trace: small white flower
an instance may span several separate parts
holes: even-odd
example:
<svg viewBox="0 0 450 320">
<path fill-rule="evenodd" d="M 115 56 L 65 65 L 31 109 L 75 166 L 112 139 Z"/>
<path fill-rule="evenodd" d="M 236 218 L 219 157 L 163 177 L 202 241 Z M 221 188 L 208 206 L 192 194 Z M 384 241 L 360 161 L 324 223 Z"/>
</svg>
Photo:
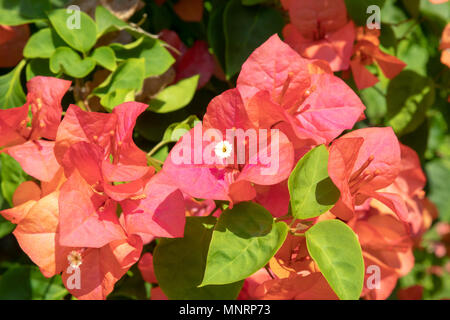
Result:
<svg viewBox="0 0 450 320">
<path fill-rule="evenodd" d="M 80 252 L 76 251 L 72 251 L 68 254 L 67 258 L 69 262 L 69 263 L 72 267 L 77 268 L 82 264 L 82 257 Z"/>
<path fill-rule="evenodd" d="M 233 147 L 232 146 L 228 141 L 223 141 L 218 143 L 217 143 L 215 147 L 215 153 L 219 158 L 223 159 L 227 158 L 231 155 Z"/>
</svg>

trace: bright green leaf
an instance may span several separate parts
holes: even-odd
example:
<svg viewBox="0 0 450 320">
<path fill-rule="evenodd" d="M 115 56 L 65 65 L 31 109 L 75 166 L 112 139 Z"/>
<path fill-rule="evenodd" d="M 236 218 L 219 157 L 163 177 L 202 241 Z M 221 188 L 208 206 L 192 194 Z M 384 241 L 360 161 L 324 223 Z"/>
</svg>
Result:
<svg viewBox="0 0 450 320">
<path fill-rule="evenodd" d="M 199 288 L 204 273 L 208 248 L 212 236 L 214 224 L 217 220 L 213 217 L 187 217 L 186 222 L 185 233 L 183 238 L 168 239 L 161 239 L 154 251 L 154 270 L 160 287 L 169 299 L 182 300 L 210 300 L 221 299 L 225 300 L 236 299 L 242 287 L 243 281 L 221 286 L 210 285 Z"/>
<path fill-rule="evenodd" d="M 115 53 L 110 47 L 106 47 L 105 46 L 95 49 L 91 57 L 93 59 L 100 65 L 107 69 L 111 71 L 114 71 L 117 67 Z"/>
<path fill-rule="evenodd" d="M 119 30 L 124 27 L 128 27 L 128 24 L 122 20 L 118 18 L 108 10 L 102 6 L 97 6 L 95 13 L 95 19 L 97 26 L 97 38 L 109 32 Z"/>
<path fill-rule="evenodd" d="M 64 41 L 52 30 L 54 29 L 46 28 L 42 29 L 31 36 L 24 49 L 23 56 L 30 59 L 39 58 L 50 58 L 58 47 L 65 46 Z"/>
<path fill-rule="evenodd" d="M 14 193 L 18 186 L 26 180 L 27 176 L 23 170 L 18 162 L 10 156 L 4 153 L 0 153 L 1 166 L 0 171 L 0 185 L 1 191 L 5 199 L 12 207 L 12 197 Z"/>
<path fill-rule="evenodd" d="M 96 39 L 97 30 L 95 22 L 85 13 L 80 11 L 80 12 L 69 13 L 64 9 L 59 9 L 50 12 L 49 17 L 51 23 L 60 37 L 74 49 L 86 53 L 95 45 L 97 38 Z M 70 19 L 76 15 L 80 14 L 79 28 L 72 26 Z"/>
<path fill-rule="evenodd" d="M 53 73 L 57 74 L 63 72 L 68 75 L 75 78 L 83 78 L 93 71 L 96 65 L 95 60 L 88 58 L 82 59 L 75 51 L 68 47 L 59 47 L 50 58 L 50 69 Z"/>
<path fill-rule="evenodd" d="M 150 101 L 150 110 L 157 113 L 167 113 L 175 111 L 187 106 L 192 99 L 194 95 L 198 85 L 199 75 L 195 75 L 189 78 L 181 80 L 177 83 L 166 88 L 159 93 L 157 95 L 154 100 Z"/>
<path fill-rule="evenodd" d="M 327 149 L 324 145 L 320 145 L 307 153 L 304 157 L 302 157 L 290 175 L 288 183 L 291 200 L 292 212 L 295 218 L 300 219 L 306 219 L 316 217 L 324 213 L 332 208 L 339 198 L 340 194 L 338 189 L 331 180 L 328 174 L 328 163 L 329 153 Z"/>
<path fill-rule="evenodd" d="M 140 90 L 143 84 L 145 71 L 145 59 L 128 59 L 117 68 L 102 84 L 93 91 L 93 94 L 97 96 L 101 99 L 101 103 L 107 110 L 111 111 L 116 106 L 124 102 L 130 98 L 131 94 Z"/>
<path fill-rule="evenodd" d="M 0 76 L 0 109 L 4 109 L 17 107 L 22 106 L 25 102 L 26 98 L 21 84 L 20 78 L 21 72 L 27 61 L 22 60 L 12 71 L 4 75 Z"/>
<path fill-rule="evenodd" d="M 316 224 L 305 233 L 308 251 L 311 256 L 316 263 L 329 284 L 340 299 L 345 300 L 358 300 L 362 291 L 365 273 L 364 268 L 364 262 L 360 245 L 356 235 L 349 226 L 339 220 L 326 220 Z"/>
<path fill-rule="evenodd" d="M 124 60 L 131 58 L 145 58 L 145 78 L 156 76 L 158 76 L 166 72 L 173 64 L 176 61 L 166 48 L 163 47 L 163 42 L 159 41 L 159 40 L 143 37 L 138 40 L 137 46 L 128 46 L 114 45 L 113 48 L 115 51 L 118 58 Z"/>
<path fill-rule="evenodd" d="M 205 274 L 201 285 L 221 285 L 235 282 L 246 278 L 265 266 L 278 250 L 285 240 L 288 232 L 288 226 L 283 222 L 275 223 L 273 217 L 266 209 L 259 205 L 250 202 L 236 204 L 233 209 L 224 211 L 221 215 L 214 229 L 208 253 Z"/>
</svg>

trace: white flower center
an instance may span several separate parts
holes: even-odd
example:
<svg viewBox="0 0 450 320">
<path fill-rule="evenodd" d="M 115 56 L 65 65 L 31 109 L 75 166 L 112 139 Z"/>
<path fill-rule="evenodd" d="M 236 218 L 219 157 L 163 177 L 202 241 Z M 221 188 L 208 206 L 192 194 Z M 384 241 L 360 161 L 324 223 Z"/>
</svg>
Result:
<svg viewBox="0 0 450 320">
<path fill-rule="evenodd" d="M 223 159 L 227 158 L 231 155 L 233 147 L 232 146 L 228 141 L 220 141 L 222 142 L 217 143 L 215 147 L 215 153 L 219 158 Z"/>
</svg>

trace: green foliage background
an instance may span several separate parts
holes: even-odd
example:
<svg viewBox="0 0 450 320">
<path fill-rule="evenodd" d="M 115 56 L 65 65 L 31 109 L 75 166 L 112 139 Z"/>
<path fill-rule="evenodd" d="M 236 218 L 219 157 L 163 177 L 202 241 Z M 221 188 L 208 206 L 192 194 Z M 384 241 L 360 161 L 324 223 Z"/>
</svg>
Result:
<svg viewBox="0 0 450 320">
<path fill-rule="evenodd" d="M 205 87 L 196 91 L 198 77 L 193 77 L 168 87 L 150 102 L 150 109 L 138 121 L 135 140 L 142 149 L 147 150 L 162 142 L 168 144 L 153 156 L 162 162 L 168 154 L 169 144 L 177 140 L 170 136 L 175 128 L 191 128 L 195 119 L 201 119 L 210 100 L 234 85 L 242 64 L 253 50 L 275 33 L 280 33 L 288 18 L 277 0 L 204 0 L 204 19 L 198 23 L 185 23 L 172 11 L 175 0 L 171 0 L 159 7 L 154 1 L 146 0 L 144 8 L 136 13 L 127 24 L 115 18 L 103 8 L 97 8 L 95 21 L 84 14 L 82 23 L 90 30 L 82 33 L 67 32 L 61 27 L 65 22 L 64 0 L 0 0 L 0 24 L 15 25 L 31 23 L 32 36 L 24 52 L 25 59 L 12 69 L 0 69 L 0 108 L 20 107 L 25 101 L 24 83 L 35 75 L 49 75 L 83 82 L 91 80 L 95 71 L 106 69 L 112 74 L 93 91 L 106 111 L 125 101 L 133 100 L 142 88 L 145 78 L 161 76 L 175 63 L 164 42 L 151 36 L 165 29 L 175 30 L 188 47 L 196 40 L 206 40 L 225 73 L 226 81 L 213 77 Z M 358 92 L 352 79 L 347 82 L 360 96 L 367 108 L 367 119 L 358 123 L 358 127 L 373 126 L 392 126 L 401 141 L 417 151 L 428 178 L 427 194 L 439 209 L 439 221 L 450 223 L 450 106 L 447 99 L 450 95 L 450 69 L 441 64 L 439 46 L 442 30 L 450 20 L 450 4 L 433 5 L 427 0 L 379 0 L 375 1 L 345 0 L 350 16 L 359 24 L 365 22 L 367 4 L 377 4 L 382 6 L 381 46 L 384 51 L 406 62 L 407 66 L 399 76 L 392 80 L 386 79 L 376 66 L 370 68 L 381 81 L 373 87 Z M 70 299 L 59 276 L 49 279 L 44 278 L 19 247 L 11 233 L 14 226 L 0 217 L 0 299 Z M 424 237 L 421 249 L 415 251 L 416 263 L 413 271 L 399 282 L 398 288 L 419 284 L 425 286 L 424 299 L 450 298 L 450 275 L 447 271 L 440 277 L 426 271 L 432 266 L 444 266 L 450 262 L 450 257 L 437 258 L 431 250 L 438 237 L 434 226 Z M 4 209 L 10 206 L 13 192 L 20 183 L 29 179 L 14 160 L 5 154 L 0 154 L 0 207 Z M 149 285 L 143 282 L 135 265 L 118 284 L 110 299 L 144 299 L 149 297 Z M 104 34 L 115 30 L 126 30 L 133 38 L 133 42 L 126 46 L 118 44 L 93 47 Z M 242 284 L 240 275 L 220 275 L 236 282 L 221 289 L 227 297 L 234 298 Z M 208 237 L 213 237 L 213 220 L 203 222 L 195 221 L 187 222 Z M 171 247 L 177 241 L 183 246 L 202 246 L 188 237 L 183 240 L 162 240 L 161 246 Z M 300 163 L 294 179 L 306 179 L 307 183 L 315 184 L 315 177 L 303 177 Z M 80 97 L 75 94 L 67 96 L 63 104 L 80 103 Z M 314 208 L 310 216 L 318 215 L 329 208 L 328 203 Z M 197 289 L 197 297 L 204 297 L 210 294 L 208 286 Z M 180 297 L 182 288 L 166 290 L 174 297 Z M 315 168 L 321 180 L 328 175 L 321 168 Z M 162 277 L 173 275 L 163 274 L 166 269 L 155 266 Z M 144 250 L 154 251 L 155 242 Z M 166 255 L 160 247 L 155 255 Z M 202 273 L 202 262 L 194 261 Z M 321 157 L 319 149 L 311 157 Z M 333 192 L 333 186 L 326 186 L 328 192 Z M 192 275 L 199 285 L 202 279 Z M 140 22 L 140 29 L 133 24 Z M 396 299 L 395 290 L 391 298 Z"/>
</svg>

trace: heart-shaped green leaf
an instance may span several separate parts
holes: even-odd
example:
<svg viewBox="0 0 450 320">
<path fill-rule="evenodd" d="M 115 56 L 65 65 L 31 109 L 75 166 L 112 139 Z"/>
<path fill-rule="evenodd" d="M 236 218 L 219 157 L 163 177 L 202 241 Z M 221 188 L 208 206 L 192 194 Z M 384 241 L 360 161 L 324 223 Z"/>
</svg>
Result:
<svg viewBox="0 0 450 320">
<path fill-rule="evenodd" d="M 364 263 L 361 248 L 356 235 L 349 226 L 339 220 L 326 220 L 316 224 L 306 232 L 306 240 L 309 253 L 318 266 L 324 276 L 331 287 L 340 299 L 345 300 L 358 300 L 363 289 L 364 273 Z"/>
<path fill-rule="evenodd" d="M 175 111 L 180 109 L 188 105 L 192 99 L 196 91 L 199 78 L 199 75 L 195 75 L 191 77 L 182 80 L 177 83 L 166 88 L 159 93 L 157 95 L 150 103 L 150 110 L 156 113 L 167 113 Z"/>
<path fill-rule="evenodd" d="M 86 53 L 94 46 L 96 42 L 97 28 L 95 23 L 86 13 L 76 10 L 69 14 L 65 9 L 59 9 L 50 12 L 49 17 L 51 23 L 60 37 L 74 49 Z"/>
<path fill-rule="evenodd" d="M 50 28 L 45 28 L 37 32 L 30 38 L 25 47 L 23 53 L 24 57 L 31 59 L 40 58 L 50 58 L 58 47 L 64 46 L 66 45 L 62 39 Z"/>
<path fill-rule="evenodd" d="M 307 153 L 304 157 L 302 157 L 291 174 L 288 183 L 291 198 L 292 214 L 298 219 L 306 219 L 318 216 L 331 209 L 338 200 L 340 195 L 339 191 L 330 178 L 328 174 L 328 163 L 329 153 L 327 149 L 324 145 L 320 145 Z"/>
<path fill-rule="evenodd" d="M 213 217 L 189 217 L 186 221 L 185 233 L 183 238 L 169 239 L 161 239 L 154 251 L 154 271 L 160 287 L 169 299 L 184 300 L 196 300 L 235 299 L 242 287 L 243 281 L 238 282 L 222 286 L 206 286 L 199 288 L 205 269 L 206 257 L 214 226 L 217 220 Z"/>
<path fill-rule="evenodd" d="M 236 204 L 231 210 L 227 210 L 222 213 L 214 230 L 208 253 L 205 274 L 201 286 L 217 284 L 217 285 L 230 283 L 244 279 L 248 277 L 266 265 L 275 254 L 281 246 L 286 238 L 288 230 L 288 226 L 283 222 L 275 223 L 271 214 L 263 207 L 257 204 L 249 202 Z"/>
<path fill-rule="evenodd" d="M 104 46 L 96 49 L 94 51 L 91 57 L 93 59 L 100 65 L 107 69 L 111 71 L 113 71 L 117 68 L 116 57 L 114 51 L 109 47 Z"/>
<path fill-rule="evenodd" d="M 50 70 L 56 74 L 60 72 L 63 72 L 68 75 L 75 78 L 82 78 L 86 76 L 94 70 L 96 64 L 94 60 L 90 58 L 83 59 L 74 51 L 68 47 L 59 47 L 50 58 Z"/>
</svg>

